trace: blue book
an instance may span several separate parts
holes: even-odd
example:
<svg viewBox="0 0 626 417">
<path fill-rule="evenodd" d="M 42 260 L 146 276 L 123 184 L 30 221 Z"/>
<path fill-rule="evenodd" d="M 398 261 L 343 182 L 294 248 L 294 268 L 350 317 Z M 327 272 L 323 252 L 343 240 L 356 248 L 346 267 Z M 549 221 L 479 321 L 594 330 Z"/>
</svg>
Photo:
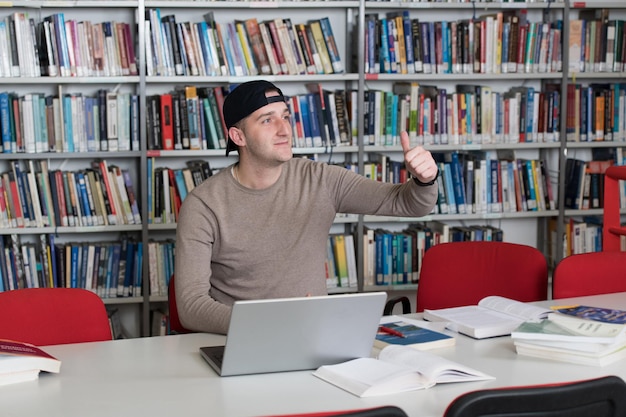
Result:
<svg viewBox="0 0 626 417">
<path fill-rule="evenodd" d="M 397 42 L 397 30 L 395 26 L 396 23 L 394 18 L 386 18 L 387 35 L 388 47 L 389 54 L 390 70 L 391 73 L 399 73 L 399 50 L 396 50 Z"/>
<path fill-rule="evenodd" d="M 299 102 L 300 112 L 303 128 L 305 136 L 305 141 L 306 147 L 313 147 L 313 137 L 312 135 L 308 100 L 306 94 L 304 95 L 300 95 L 297 97 Z"/>
<path fill-rule="evenodd" d="M 119 264 L 121 249 L 121 242 L 116 242 L 111 245 L 110 250 L 110 255 L 108 260 L 108 264 L 106 274 L 106 282 L 107 284 L 105 292 L 105 296 L 112 297 L 117 297 L 117 282 L 119 270 Z"/>
<path fill-rule="evenodd" d="M 138 241 L 135 253 L 135 258 L 133 268 L 133 281 L 134 285 L 133 292 L 133 296 L 137 297 L 142 295 L 142 284 L 143 248 L 143 243 L 140 241 Z"/>
<path fill-rule="evenodd" d="M 526 172 L 525 179 L 527 178 L 526 184 L 525 184 L 528 188 L 528 194 L 527 203 L 529 211 L 535 211 L 538 209 L 537 204 L 537 192 L 534 179 L 535 178 L 535 174 L 532 161 L 530 160 L 525 160 L 525 166 Z M 577 208 L 581 209 L 580 204 Z"/>
<path fill-rule="evenodd" d="M 380 25 L 380 37 L 379 46 L 380 50 L 379 55 L 379 64 L 380 66 L 379 73 L 391 73 L 391 63 L 390 56 L 387 19 L 385 17 L 381 17 L 379 21 Z"/>
<path fill-rule="evenodd" d="M 215 67 L 212 64 L 212 55 L 211 46 L 208 37 L 208 27 L 206 22 L 201 22 L 193 25 L 194 29 L 198 32 L 198 37 L 200 41 L 201 53 L 201 58 L 203 61 L 206 75 L 213 76 L 217 75 L 214 70 Z"/>
<path fill-rule="evenodd" d="M 174 174 L 177 188 L 180 196 L 181 202 L 182 203 L 186 197 L 187 195 L 187 191 L 183 175 L 183 171 L 180 169 L 176 169 L 178 170 L 174 170 Z"/>
<path fill-rule="evenodd" d="M 63 112 L 63 124 L 65 131 L 64 141 L 63 144 L 64 148 L 63 151 L 70 152 L 74 152 L 73 130 L 72 113 L 72 98 L 70 94 L 64 95 L 62 100 Z"/>
<path fill-rule="evenodd" d="M 344 70 L 340 55 L 334 36 L 331 24 L 328 17 L 323 17 L 325 18 L 320 19 L 320 24 L 321 28 L 330 58 L 334 73 L 343 73 Z"/>
<path fill-rule="evenodd" d="M 495 213 L 502 211 L 502 204 L 501 197 L 499 192 L 500 188 L 501 179 L 499 174 L 500 170 L 499 164 L 499 160 L 495 159 L 490 159 L 489 161 L 490 165 L 488 169 L 488 176 L 487 189 L 490 190 L 491 204 L 491 210 L 488 211 Z"/>
<path fill-rule="evenodd" d="M 65 77 L 73 75 L 71 73 L 69 55 L 65 26 L 64 13 L 58 13 L 53 16 L 53 20 L 55 32 L 56 46 L 58 52 L 59 50 L 59 65 L 60 75 Z"/>
<path fill-rule="evenodd" d="M 0 92 L 0 133 L 3 153 L 13 153 L 12 145 L 13 141 L 12 142 L 11 116 L 10 105 L 11 105 L 10 101 L 9 93 L 5 92 Z"/>
<path fill-rule="evenodd" d="M 89 203 L 88 194 L 86 186 L 86 182 L 84 174 L 81 172 L 76 172 L 75 176 L 77 184 L 77 192 L 80 206 L 83 214 L 84 222 L 81 226 L 91 226 L 94 224 Z"/>
<path fill-rule="evenodd" d="M 374 346 L 381 349 L 389 345 L 400 345 L 409 346 L 419 350 L 424 350 L 451 346 L 455 345 L 456 339 L 452 336 L 405 322 L 397 321 L 398 322 L 385 323 L 380 327 L 375 337 Z"/>
<path fill-rule="evenodd" d="M 154 181 L 154 157 L 150 157 L 152 158 L 147 158 L 147 193 L 148 215 L 148 224 L 153 223 L 154 211 L 153 195 L 154 195 L 153 185 Z"/>
<path fill-rule="evenodd" d="M 405 252 L 404 235 L 401 233 L 394 233 L 392 243 L 393 247 L 392 249 L 394 265 L 393 270 L 393 282 L 399 284 L 404 284 L 408 283 L 407 278 L 405 267 Z"/>
<path fill-rule="evenodd" d="M 435 22 L 427 22 L 427 24 L 429 35 L 429 44 L 431 69 L 432 73 L 437 73 L 436 63 L 437 65 L 436 56 L 436 39 Z"/>
<path fill-rule="evenodd" d="M 86 276 L 87 268 L 88 255 L 89 247 L 89 243 L 81 243 L 78 248 L 78 263 L 79 267 L 78 272 L 78 287 L 81 288 L 91 289 L 86 287 L 87 281 L 87 274 Z"/>
<path fill-rule="evenodd" d="M 454 187 L 454 193 L 455 199 L 457 206 L 457 210 L 459 214 L 466 214 L 467 210 L 465 198 L 465 188 L 464 181 L 461 164 L 459 158 L 458 152 L 452 152 L 450 155 L 451 161 L 452 179 Z"/>
<path fill-rule="evenodd" d="M 130 134 L 131 148 L 134 152 L 140 150 L 140 146 L 139 111 L 139 96 L 136 94 L 130 94 Z"/>
<path fill-rule="evenodd" d="M 78 262 L 79 254 L 80 247 L 76 244 L 70 244 L 70 288 L 78 288 L 78 275 L 79 271 L 78 270 L 79 266 Z"/>
<path fill-rule="evenodd" d="M 533 126 L 537 123 L 534 119 L 534 98 L 535 92 L 533 87 L 527 87 L 526 114 L 526 125 L 524 129 L 526 133 L 526 142 L 536 142 L 536 137 L 533 137 Z"/>
<path fill-rule="evenodd" d="M 449 23 L 445 21 L 440 22 L 441 26 L 441 30 L 442 38 L 441 42 L 442 46 L 442 64 L 441 71 L 437 71 L 440 73 L 450 73 L 452 64 L 450 45 Z"/>
<path fill-rule="evenodd" d="M 127 248 L 125 256 L 126 263 L 125 268 L 124 275 L 123 296 L 126 297 L 132 296 L 133 288 L 134 284 L 133 282 L 134 262 L 136 255 L 135 253 L 136 249 L 136 242 L 130 239 L 127 243 Z"/>
<path fill-rule="evenodd" d="M 317 107 L 315 101 L 315 93 L 308 93 L 306 97 L 308 107 L 309 123 L 312 138 L 314 147 L 319 147 L 323 146 L 321 128 L 319 121 L 319 117 Z"/>
<path fill-rule="evenodd" d="M 117 286 L 116 293 L 117 297 L 121 297 L 125 296 L 124 292 L 124 288 L 126 275 L 126 267 L 128 247 L 128 237 L 123 237 L 120 245 L 120 249 L 118 263 L 117 273 L 114 273 L 114 280 Z"/>
<path fill-rule="evenodd" d="M 458 212 L 457 205 L 455 197 L 454 189 L 454 185 L 452 177 L 452 169 L 450 163 L 444 163 L 443 166 L 444 166 L 443 175 L 445 193 L 448 204 L 449 214 L 457 214 Z"/>
<path fill-rule="evenodd" d="M 410 17 L 410 14 L 408 10 L 404 10 L 402 13 L 403 30 L 406 55 L 406 60 L 408 73 L 415 73 L 414 65 L 415 59 L 414 55 L 414 51 L 412 31 L 412 25 Z"/>
</svg>

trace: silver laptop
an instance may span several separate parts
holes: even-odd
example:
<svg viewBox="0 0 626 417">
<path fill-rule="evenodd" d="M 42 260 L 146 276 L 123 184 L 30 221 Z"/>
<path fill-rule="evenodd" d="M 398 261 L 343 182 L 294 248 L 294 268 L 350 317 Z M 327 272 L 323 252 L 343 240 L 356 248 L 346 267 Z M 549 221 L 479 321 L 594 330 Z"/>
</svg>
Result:
<svg viewBox="0 0 626 417">
<path fill-rule="evenodd" d="M 222 376 L 315 369 L 322 365 L 337 363 L 356 358 L 370 356 L 371 351 L 386 299 L 386 292 L 365 293 L 246 301 L 239 301 L 234 303 L 225 346 L 201 347 L 200 351 L 205 360 Z"/>
</svg>

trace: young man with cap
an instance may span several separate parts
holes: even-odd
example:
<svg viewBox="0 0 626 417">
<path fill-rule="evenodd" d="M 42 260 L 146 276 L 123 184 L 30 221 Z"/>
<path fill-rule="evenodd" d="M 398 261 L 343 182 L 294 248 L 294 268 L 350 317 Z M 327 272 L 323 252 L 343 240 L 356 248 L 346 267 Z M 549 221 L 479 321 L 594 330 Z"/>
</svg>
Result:
<svg viewBox="0 0 626 417">
<path fill-rule="evenodd" d="M 192 191 L 183 202 L 178 222 L 175 264 L 177 308 L 182 325 L 191 330 L 219 333 L 227 333 L 232 303 L 237 300 L 291 297 L 326 294 L 325 264 L 328 234 L 337 213 L 416 217 L 427 215 L 436 203 L 438 170 L 430 152 L 419 146 L 411 149 L 406 131 L 401 136 L 405 164 L 414 179 L 403 184 L 387 184 L 373 181 L 344 168 L 301 158 L 293 158 L 290 113 L 281 90 L 268 81 L 250 81 L 242 84 L 225 97 L 223 113 L 229 136 L 226 154 L 237 149 L 239 161 L 208 179 Z"/>
</svg>

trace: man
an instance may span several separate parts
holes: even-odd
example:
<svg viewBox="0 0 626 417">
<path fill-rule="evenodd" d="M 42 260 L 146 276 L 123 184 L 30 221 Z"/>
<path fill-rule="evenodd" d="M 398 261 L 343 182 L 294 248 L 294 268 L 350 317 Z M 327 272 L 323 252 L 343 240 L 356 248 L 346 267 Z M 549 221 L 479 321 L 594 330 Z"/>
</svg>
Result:
<svg viewBox="0 0 626 417">
<path fill-rule="evenodd" d="M 421 147 L 410 148 L 407 133 L 403 132 L 401 137 L 406 167 L 415 179 L 400 185 L 386 184 L 373 181 L 343 168 L 300 158 L 292 158 L 292 131 L 290 113 L 281 90 L 268 81 L 250 81 L 242 84 L 225 97 L 223 113 L 229 136 L 226 154 L 235 149 L 239 152 L 239 161 L 208 179 L 189 194 L 181 207 L 177 230 L 175 280 L 178 311 L 182 325 L 191 330 L 219 333 L 227 333 L 232 304 L 237 300 L 276 298 L 326 294 L 325 266 L 327 237 L 337 213 L 417 217 L 428 214 L 436 202 L 438 169 L 430 153 Z"/>
</svg>

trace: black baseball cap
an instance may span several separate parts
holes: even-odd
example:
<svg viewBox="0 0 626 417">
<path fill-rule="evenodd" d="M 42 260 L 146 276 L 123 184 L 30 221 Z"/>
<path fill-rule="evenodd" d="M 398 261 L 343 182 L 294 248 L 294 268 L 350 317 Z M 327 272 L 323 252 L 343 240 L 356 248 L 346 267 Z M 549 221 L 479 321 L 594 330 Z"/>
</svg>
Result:
<svg viewBox="0 0 626 417">
<path fill-rule="evenodd" d="M 238 86 L 225 97 L 223 108 L 223 115 L 227 130 L 257 110 L 271 103 L 280 102 L 285 102 L 285 98 L 281 90 L 272 83 L 264 80 L 256 80 L 243 83 Z M 228 138 L 226 152 L 227 157 L 230 151 L 238 150 L 238 146 Z M 276 96 L 266 97 L 267 91 L 274 91 L 280 94 Z"/>
</svg>

